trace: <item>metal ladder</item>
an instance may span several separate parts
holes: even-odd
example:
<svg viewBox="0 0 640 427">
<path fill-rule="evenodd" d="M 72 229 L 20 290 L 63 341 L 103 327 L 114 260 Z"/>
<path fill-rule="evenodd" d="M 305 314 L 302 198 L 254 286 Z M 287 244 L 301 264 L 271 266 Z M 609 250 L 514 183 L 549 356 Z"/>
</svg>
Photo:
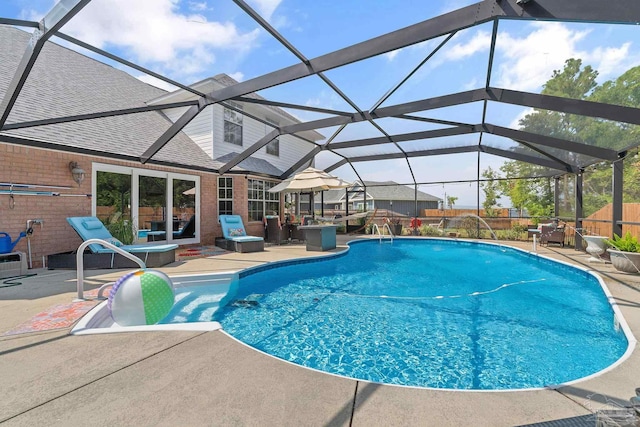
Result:
<svg viewBox="0 0 640 427">
<path fill-rule="evenodd" d="M 374 235 L 378 234 L 380 243 L 382 243 L 383 239 L 383 235 L 378 224 L 374 223 L 372 227 L 372 234 Z M 389 226 L 386 222 L 382 228 L 388 230 L 390 238 L 390 243 L 394 243 L 393 242 L 394 235 Z"/>
</svg>

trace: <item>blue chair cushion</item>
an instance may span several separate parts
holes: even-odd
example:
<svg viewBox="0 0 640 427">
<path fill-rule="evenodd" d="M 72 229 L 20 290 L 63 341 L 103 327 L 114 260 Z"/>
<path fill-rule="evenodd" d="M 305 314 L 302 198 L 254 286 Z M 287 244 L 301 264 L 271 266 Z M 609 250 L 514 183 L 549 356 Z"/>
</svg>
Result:
<svg viewBox="0 0 640 427">
<path fill-rule="evenodd" d="M 177 244 L 153 245 L 123 245 L 118 239 L 114 238 L 100 220 L 96 217 L 68 217 L 67 221 L 71 226 L 79 235 L 85 241 L 94 238 L 104 240 L 117 246 L 126 251 L 134 253 L 146 253 L 163 252 L 179 248 Z M 99 244 L 90 244 L 89 249 L 95 253 L 112 253 L 112 250 Z"/>
<path fill-rule="evenodd" d="M 103 223 L 100 220 L 91 218 L 92 219 L 87 219 L 82 221 L 82 224 L 85 229 L 90 230 L 100 229 L 100 228 L 104 227 Z"/>
<path fill-rule="evenodd" d="M 241 236 L 237 237 L 232 237 L 230 240 L 237 242 L 245 242 L 258 241 L 262 241 L 263 239 L 262 237 L 254 236 Z"/>
</svg>

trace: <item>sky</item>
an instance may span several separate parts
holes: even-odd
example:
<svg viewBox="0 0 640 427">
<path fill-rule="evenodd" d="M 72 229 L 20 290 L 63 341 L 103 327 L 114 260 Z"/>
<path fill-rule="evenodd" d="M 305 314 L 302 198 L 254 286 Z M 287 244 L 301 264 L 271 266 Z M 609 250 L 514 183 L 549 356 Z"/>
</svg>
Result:
<svg viewBox="0 0 640 427">
<path fill-rule="evenodd" d="M 247 15 L 231 0 L 94 0 L 62 28 L 63 32 L 187 85 L 222 72 L 242 81 L 298 63 L 298 59 Z M 502 20 L 499 26 L 491 83 L 494 87 L 539 93 L 544 83 L 570 58 L 578 58 L 599 71 L 598 83 L 616 78 L 629 68 L 640 65 L 639 29 L 633 26 Z M 434 0 L 422 2 L 418 8 L 413 0 L 352 0 L 348 1 L 246 0 L 250 5 L 307 58 L 313 58 L 475 3 L 468 0 Z M 485 84 L 492 25 L 487 24 L 460 31 L 384 103 L 381 107 L 467 90 L 482 88 Z M 477 175 L 478 154 L 468 153 L 422 158 L 355 163 L 359 176 L 363 180 L 432 183 L 419 186 L 420 190 L 442 198 L 446 195 L 457 197 L 456 206 L 476 205 L 476 183 L 440 184 L 444 181 L 474 180 Z M 368 110 L 390 89 L 407 76 L 443 41 L 442 37 L 325 72 L 325 76 L 339 87 L 361 110 Z M 310 77 L 261 91 L 259 95 L 272 100 L 346 111 L 354 111 L 347 103 L 317 76 Z M 3 0 L 0 4 L 0 17 L 39 21 L 56 2 L 52 0 Z M 482 120 L 482 103 L 474 103 L 415 114 L 425 117 L 475 124 Z M 489 102 L 487 122 L 517 129 L 519 120 L 531 110 Z M 409 151 L 477 144 L 478 135 L 410 142 L 402 146 Z M 390 135 L 440 128 L 440 125 L 389 118 L 378 123 Z M 380 131 L 365 122 L 349 125 L 335 138 L 335 142 L 381 136 Z M 124 70 L 143 81 L 170 90 L 166 83 L 90 53 L 79 51 Z M 504 159 L 483 153 L 480 157 L 481 170 L 500 167 Z M 399 151 L 391 143 L 365 148 L 362 154 L 387 154 Z M 513 146 L 513 141 L 486 135 L 482 144 L 504 149 Z M 324 151 L 316 159 L 316 167 L 327 168 L 342 158 Z M 304 122 L 327 116 L 299 110 L 287 110 Z M 359 178 L 347 164 L 331 172 L 347 180 Z M 326 128 L 320 131 L 328 138 L 338 129 Z"/>
</svg>

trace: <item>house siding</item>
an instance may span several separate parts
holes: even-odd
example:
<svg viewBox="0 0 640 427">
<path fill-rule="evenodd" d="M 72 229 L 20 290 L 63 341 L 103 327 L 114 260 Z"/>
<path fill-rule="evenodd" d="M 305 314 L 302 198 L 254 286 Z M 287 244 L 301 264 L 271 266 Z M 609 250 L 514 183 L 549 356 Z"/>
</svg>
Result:
<svg viewBox="0 0 640 427">
<path fill-rule="evenodd" d="M 410 216 L 412 217 L 416 215 L 416 205 L 414 201 L 402 201 L 394 200 L 392 207 L 389 200 L 375 200 L 375 207 L 379 209 L 385 209 L 404 215 Z M 418 209 L 418 217 L 426 209 L 438 209 L 438 201 L 418 201 L 417 205 Z"/>
<path fill-rule="evenodd" d="M 272 127 L 247 116 L 243 116 L 243 145 L 241 146 L 224 142 L 224 107 L 220 105 L 213 105 L 208 108 L 191 122 L 193 123 L 202 115 L 206 113 L 208 117 L 207 121 L 203 120 L 193 130 L 201 129 L 200 133 L 192 134 L 192 129 L 188 126 L 184 129 L 185 133 L 201 147 L 215 160 L 231 153 L 240 153 L 272 131 Z M 266 146 L 262 148 L 252 155 L 252 157 L 265 160 L 283 172 L 312 149 L 313 145 L 290 135 L 284 135 L 280 138 L 280 154 L 276 156 L 266 153 Z M 211 131 L 207 133 L 201 128 L 206 122 L 210 127 Z M 172 116 L 171 120 L 177 119 L 179 114 Z M 212 147 L 208 152 L 204 147 Z"/>
<path fill-rule="evenodd" d="M 214 158 L 213 154 L 213 106 L 208 106 L 189 123 L 184 127 L 183 132 L 193 140 L 209 157 Z M 174 123 L 189 109 L 187 108 L 176 108 L 178 109 L 164 110 L 165 115 Z"/>
</svg>

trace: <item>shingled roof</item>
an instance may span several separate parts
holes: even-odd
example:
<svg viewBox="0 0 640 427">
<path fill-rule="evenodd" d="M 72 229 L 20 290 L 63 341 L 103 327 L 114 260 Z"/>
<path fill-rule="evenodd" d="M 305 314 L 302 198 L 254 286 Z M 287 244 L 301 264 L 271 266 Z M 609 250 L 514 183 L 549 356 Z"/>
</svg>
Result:
<svg viewBox="0 0 640 427">
<path fill-rule="evenodd" d="M 239 167 L 245 170 L 254 171 L 252 172 L 273 176 L 280 176 L 284 172 L 279 169 L 266 160 L 255 157 L 249 157 L 238 164 Z M 233 152 L 227 154 L 216 159 L 216 161 L 223 164 L 231 160 L 236 157 L 239 153 Z"/>
<path fill-rule="evenodd" d="M 402 200 L 415 201 L 415 196 L 414 189 L 404 185 L 401 185 L 393 181 L 386 181 L 382 182 L 372 181 L 363 181 L 366 187 L 367 197 L 376 200 L 392 200 L 397 201 Z M 342 200 L 345 195 L 345 189 L 338 189 L 325 192 L 324 199 L 325 202 L 330 202 Z M 417 201 L 440 201 L 440 198 L 418 190 L 417 197 Z M 352 200 L 356 195 L 350 193 L 349 199 Z M 356 182 L 354 186 L 359 187 L 360 182 Z M 351 187 L 348 191 L 352 191 L 355 187 Z"/>
<path fill-rule="evenodd" d="M 7 122 L 12 123 L 144 106 L 147 101 L 162 95 L 165 91 L 145 83 L 127 73 L 51 42 L 47 42 L 27 79 Z M 97 154 L 139 157 L 172 123 L 158 111 L 12 130 L 0 133 L 0 141 L 5 140 L 2 135 L 13 136 L 45 143 L 49 147 Z M 153 157 L 153 161 L 205 169 L 218 169 L 222 164 L 211 159 L 185 134 L 180 132 Z M 30 33 L 11 27 L 0 25 L 0 99 L 6 91 L 30 39 Z"/>
</svg>

